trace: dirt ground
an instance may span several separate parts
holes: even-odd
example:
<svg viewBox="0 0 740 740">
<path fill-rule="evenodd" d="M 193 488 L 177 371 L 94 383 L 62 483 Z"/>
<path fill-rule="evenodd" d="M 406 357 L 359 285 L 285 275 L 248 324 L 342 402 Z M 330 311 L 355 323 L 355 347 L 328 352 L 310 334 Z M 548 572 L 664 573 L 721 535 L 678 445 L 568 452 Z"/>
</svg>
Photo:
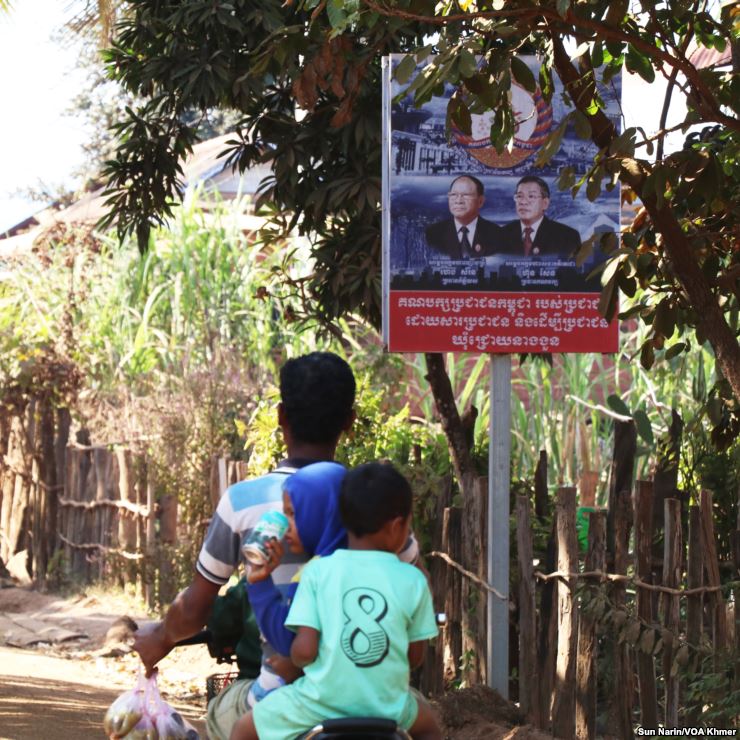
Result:
<svg viewBox="0 0 740 740">
<path fill-rule="evenodd" d="M 125 643 L 106 635 L 116 620 L 126 614 L 141 624 L 147 621 L 144 616 L 131 611 L 131 602 L 115 595 L 84 595 L 66 599 L 24 588 L 0 588 L 0 740 L 81 740 L 104 737 L 102 720 L 108 706 L 122 692 L 132 688 L 136 680 L 139 662 Z M 476 687 L 446 694 L 436 703 L 445 726 L 447 740 L 545 740 L 550 737 L 530 727 L 518 725 L 516 708 L 485 687 Z M 212 660 L 203 645 L 177 649 L 160 664 L 159 687 L 165 700 L 174 706 L 204 735 L 205 680 L 208 675 L 229 670 Z"/>
</svg>

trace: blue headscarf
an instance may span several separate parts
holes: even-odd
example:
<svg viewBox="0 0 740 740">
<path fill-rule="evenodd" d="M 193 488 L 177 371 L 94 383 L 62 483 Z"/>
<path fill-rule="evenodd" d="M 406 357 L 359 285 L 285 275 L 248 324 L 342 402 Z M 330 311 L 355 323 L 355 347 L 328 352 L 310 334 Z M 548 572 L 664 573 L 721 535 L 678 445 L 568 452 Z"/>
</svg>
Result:
<svg viewBox="0 0 740 740">
<path fill-rule="evenodd" d="M 325 556 L 347 546 L 347 534 L 339 516 L 339 491 L 347 470 L 342 465 L 332 462 L 318 462 L 302 468 L 286 479 L 283 489 L 290 497 L 295 514 L 296 528 L 305 551 L 309 555 Z"/>
</svg>

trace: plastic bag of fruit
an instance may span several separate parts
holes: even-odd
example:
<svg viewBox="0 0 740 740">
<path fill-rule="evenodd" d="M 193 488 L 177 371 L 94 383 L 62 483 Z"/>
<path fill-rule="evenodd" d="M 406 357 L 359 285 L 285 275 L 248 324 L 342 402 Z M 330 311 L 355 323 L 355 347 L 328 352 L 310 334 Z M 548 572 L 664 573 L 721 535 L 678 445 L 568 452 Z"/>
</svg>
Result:
<svg viewBox="0 0 740 740">
<path fill-rule="evenodd" d="M 107 734 L 112 738 L 118 738 L 122 737 L 135 727 L 145 713 L 146 692 L 147 682 L 140 671 L 137 682 L 133 690 L 123 693 L 112 703 L 106 712 L 103 723 Z"/>
<path fill-rule="evenodd" d="M 157 675 L 155 671 L 148 680 L 140 672 L 137 682 L 133 690 L 124 693 L 113 702 L 106 713 L 104 720 L 104 727 L 110 740 L 199 740 L 199 734 L 184 718 L 162 699 L 157 686 Z"/>
</svg>

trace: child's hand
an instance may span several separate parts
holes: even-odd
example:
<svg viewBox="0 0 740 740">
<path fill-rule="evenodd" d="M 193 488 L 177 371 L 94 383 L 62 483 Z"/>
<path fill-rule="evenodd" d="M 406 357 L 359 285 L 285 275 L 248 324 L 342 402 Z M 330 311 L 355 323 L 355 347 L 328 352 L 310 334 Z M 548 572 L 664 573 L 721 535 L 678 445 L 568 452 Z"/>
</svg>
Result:
<svg viewBox="0 0 740 740">
<path fill-rule="evenodd" d="M 273 538 L 264 545 L 268 555 L 268 560 L 261 564 L 250 563 L 247 575 L 247 581 L 252 584 L 266 580 L 281 562 L 284 552 L 284 548 L 281 541 Z"/>
<path fill-rule="evenodd" d="M 272 669 L 276 673 L 287 683 L 291 683 L 304 674 L 302 670 L 294 665 L 289 657 L 276 654 L 266 660 L 266 662 Z"/>
</svg>

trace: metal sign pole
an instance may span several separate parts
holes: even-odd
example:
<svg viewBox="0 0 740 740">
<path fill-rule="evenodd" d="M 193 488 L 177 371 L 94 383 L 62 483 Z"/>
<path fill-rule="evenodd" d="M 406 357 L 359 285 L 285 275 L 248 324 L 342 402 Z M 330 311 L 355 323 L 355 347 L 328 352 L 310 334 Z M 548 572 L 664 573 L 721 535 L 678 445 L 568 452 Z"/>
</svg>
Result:
<svg viewBox="0 0 740 740">
<path fill-rule="evenodd" d="M 509 625 L 509 544 L 511 417 L 511 356 L 491 354 L 489 454 L 488 539 L 488 583 L 506 598 L 502 599 L 489 591 L 487 596 L 488 614 L 487 671 L 489 686 L 496 690 L 504 699 L 508 699 Z"/>
</svg>

